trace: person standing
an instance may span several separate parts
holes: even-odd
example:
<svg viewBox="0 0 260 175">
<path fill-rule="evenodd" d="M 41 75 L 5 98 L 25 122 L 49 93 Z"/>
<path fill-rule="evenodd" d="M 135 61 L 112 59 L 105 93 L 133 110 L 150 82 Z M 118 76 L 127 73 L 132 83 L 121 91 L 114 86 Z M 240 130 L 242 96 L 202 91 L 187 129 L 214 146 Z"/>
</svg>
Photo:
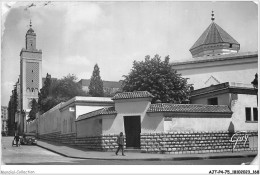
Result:
<svg viewBox="0 0 260 175">
<path fill-rule="evenodd" d="M 120 134 L 117 138 L 118 150 L 117 148 L 116 154 L 117 156 L 120 149 L 122 150 L 122 155 L 125 156 L 124 151 L 124 147 L 123 149 L 124 145 L 124 137 L 122 132 L 120 132 Z"/>
<path fill-rule="evenodd" d="M 17 147 L 20 146 L 19 143 L 19 138 L 20 140 L 18 133 L 17 135 L 16 133 L 14 138 L 16 142 L 16 145 Z"/>
</svg>

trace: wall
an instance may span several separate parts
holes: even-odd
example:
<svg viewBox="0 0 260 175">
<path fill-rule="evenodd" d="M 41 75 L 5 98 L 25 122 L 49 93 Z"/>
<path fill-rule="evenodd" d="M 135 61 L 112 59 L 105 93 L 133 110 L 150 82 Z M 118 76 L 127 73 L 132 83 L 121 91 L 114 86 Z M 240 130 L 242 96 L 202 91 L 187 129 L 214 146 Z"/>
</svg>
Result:
<svg viewBox="0 0 260 175">
<path fill-rule="evenodd" d="M 102 133 L 102 123 L 103 123 L 101 118 L 99 117 L 95 117 L 91 118 L 82 120 L 76 122 L 76 128 L 77 138 L 91 136 L 100 136 Z"/>
<path fill-rule="evenodd" d="M 164 130 L 164 119 L 163 114 L 155 113 L 148 113 L 150 114 L 145 114 L 143 119 L 141 123 L 141 133 L 146 133 L 163 132 Z"/>
<path fill-rule="evenodd" d="M 217 97 L 218 99 L 218 105 L 226 105 L 230 106 L 230 94 L 226 93 L 224 94 L 220 94 L 208 95 L 204 97 L 197 98 L 193 97 L 191 103 L 194 104 L 208 104 L 208 99 L 211 98 Z"/>
<path fill-rule="evenodd" d="M 246 130 L 244 131 L 251 130 L 258 130 L 258 122 L 246 122 L 245 107 L 251 107 L 251 110 L 253 110 L 253 107 L 257 108 L 257 102 L 256 95 L 238 94 L 237 99 L 232 101 L 231 109 L 233 112 L 232 118 L 232 122 L 234 125 L 234 130 L 237 131 L 241 131 Z M 251 113 L 252 115 L 253 117 L 253 113 Z"/>
<path fill-rule="evenodd" d="M 231 119 L 231 117 L 224 117 L 226 118 L 219 116 L 213 116 L 213 114 L 194 114 L 190 116 L 188 115 L 190 114 L 184 114 L 184 116 L 179 116 L 174 114 L 170 117 L 164 118 L 164 131 L 167 132 L 172 132 L 176 131 L 180 132 L 185 131 L 194 131 L 192 132 L 201 131 L 226 131 L 228 130 Z"/>
<path fill-rule="evenodd" d="M 32 121 L 28 123 L 27 124 L 27 132 L 30 133 L 36 133 L 36 126 L 37 124 L 35 119 L 34 121 Z"/>
<path fill-rule="evenodd" d="M 218 132 L 180 132 L 158 133 L 146 133 L 148 134 L 143 133 L 141 136 L 141 152 L 155 153 L 178 154 L 186 154 L 203 153 L 222 152 L 245 151 L 258 151 L 258 146 L 253 148 L 253 144 L 248 141 L 252 138 L 258 137 L 258 131 L 247 132 L 249 139 L 246 140 L 237 142 L 237 144 L 233 150 L 235 142 L 230 142 L 231 138 L 234 141 L 238 138 L 235 136 L 232 138 L 233 134 L 232 134 L 227 131 L 220 131 Z M 245 134 L 238 134 L 238 136 L 242 136 Z"/>
<path fill-rule="evenodd" d="M 105 115 L 103 116 L 102 117 L 102 133 L 103 135 L 112 134 L 116 134 L 120 133 L 118 132 L 119 130 L 123 131 L 122 128 L 122 123 L 119 122 L 123 122 L 123 121 L 116 119 L 118 120 L 115 120 L 116 116 L 117 115 Z"/>
<path fill-rule="evenodd" d="M 142 127 L 143 121 L 145 118 L 146 112 L 149 107 L 151 103 L 148 99 L 130 99 L 126 100 L 116 100 L 115 103 L 115 110 L 117 111 L 117 115 L 111 127 L 112 128 L 114 128 L 113 133 L 109 133 L 112 134 L 117 134 L 121 132 L 125 133 L 124 126 L 124 116 L 142 116 L 140 117 L 141 121 L 141 129 Z"/>
<path fill-rule="evenodd" d="M 38 124 L 37 123 L 38 129 L 38 133 L 41 134 L 51 133 L 61 131 L 61 114 L 59 108 L 61 107 L 62 103 L 60 103 L 45 113 L 38 117 L 37 116 L 37 120 Z"/>
<path fill-rule="evenodd" d="M 71 111 L 70 108 L 66 108 L 62 110 L 61 111 L 61 116 L 60 120 L 61 124 L 61 133 L 63 134 L 74 133 L 75 131 L 75 111 Z"/>
<path fill-rule="evenodd" d="M 257 55 L 255 56 L 250 56 L 256 54 L 254 53 L 247 57 L 247 53 L 242 53 L 239 55 L 245 55 L 240 57 L 239 59 L 220 61 L 203 62 L 195 64 L 183 65 L 173 65 L 173 69 L 175 69 L 180 73 L 186 78 L 189 78 L 188 81 L 189 84 L 193 84 L 194 88 L 197 89 L 205 87 L 205 82 L 211 77 L 209 76 L 214 76 L 221 83 L 227 82 L 231 81 L 241 83 L 250 84 L 251 82 L 254 78 L 254 76 L 257 72 L 258 68 L 257 59 Z M 229 58 L 229 55 L 225 56 Z M 253 78 L 248 78 L 251 77 Z"/>
<path fill-rule="evenodd" d="M 116 135 L 108 135 L 92 136 L 88 137 L 76 138 L 76 134 L 74 133 L 66 134 L 62 134 L 59 132 L 55 132 L 53 133 L 46 134 L 40 135 L 39 134 L 38 139 L 55 142 L 70 145 L 77 146 L 83 148 L 90 149 L 88 150 L 105 151 L 116 151 L 117 147 L 118 147 L 116 142 L 118 134 Z"/>
<path fill-rule="evenodd" d="M 76 108 L 75 112 L 76 110 L 75 116 L 76 114 L 76 118 L 77 120 L 78 116 L 94 111 L 105 107 L 106 106 L 114 106 L 111 104 L 112 105 L 107 105 L 103 104 L 105 105 L 90 106 L 86 106 L 76 105 L 75 110 Z"/>
<path fill-rule="evenodd" d="M 234 149 L 234 144 L 238 136 L 244 136 L 240 133 L 235 136 L 227 131 L 220 131 L 216 132 L 180 132 L 158 133 L 141 133 L 141 151 L 145 153 L 152 153 L 175 154 L 188 154 L 205 153 L 220 152 L 257 151 L 258 147 L 257 143 L 258 132 L 256 131 L 247 132 L 248 139 L 237 143 L 236 148 Z M 45 134 L 39 136 L 39 139 L 57 142 L 70 145 L 86 148 L 91 150 L 108 151 L 115 151 L 117 148 L 117 144 L 116 142 L 118 134 L 117 135 L 113 134 L 88 137 L 76 138 L 75 133 L 67 134 L 61 134 L 59 131 L 54 133 Z M 231 137 L 234 142 L 231 142 Z"/>
<path fill-rule="evenodd" d="M 239 83 L 250 84 L 251 82 L 254 78 L 254 76 L 257 72 L 257 68 L 251 69 L 247 69 L 244 66 L 245 70 L 238 70 L 230 68 L 229 72 L 228 70 L 224 71 L 218 70 L 220 71 L 214 72 L 213 70 L 205 73 L 200 73 L 202 74 L 197 73 L 192 75 L 185 75 L 182 77 L 189 78 L 188 81 L 189 84 L 193 84 L 194 88 L 197 89 L 203 88 L 208 86 L 208 84 L 205 84 L 208 79 L 212 76 L 213 76 L 221 83 L 228 82 L 230 81 Z M 185 73 L 181 71 L 180 72 L 181 74 Z M 192 70 L 195 72 L 197 72 L 197 70 Z M 213 68 L 209 68 L 210 71 Z M 251 79 L 247 77 L 252 77 Z M 241 69 L 243 69 L 242 66 Z"/>
<path fill-rule="evenodd" d="M 66 134 L 75 133 L 76 131 L 75 121 L 78 116 L 85 113 L 90 112 L 94 110 L 100 109 L 107 106 L 113 106 L 114 102 L 110 98 L 106 97 L 85 97 L 77 96 L 73 98 L 67 101 L 68 102 L 61 103 L 51 109 L 39 117 L 38 118 L 37 127 L 38 125 L 38 133 L 40 134 L 44 134 L 56 132 L 61 132 L 62 134 Z"/>
</svg>

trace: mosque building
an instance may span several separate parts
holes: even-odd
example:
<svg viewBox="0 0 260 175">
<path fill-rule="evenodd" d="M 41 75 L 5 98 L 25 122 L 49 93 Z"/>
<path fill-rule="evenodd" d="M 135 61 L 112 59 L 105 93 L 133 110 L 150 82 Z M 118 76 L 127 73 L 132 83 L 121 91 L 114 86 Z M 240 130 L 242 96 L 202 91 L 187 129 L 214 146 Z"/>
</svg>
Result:
<svg viewBox="0 0 260 175">
<path fill-rule="evenodd" d="M 24 125 L 25 132 L 35 132 L 39 139 L 48 140 L 95 150 L 115 151 L 117 135 L 122 131 L 126 137 L 125 144 L 126 149 L 133 149 L 144 152 L 178 154 L 244 151 L 258 151 L 258 124 L 257 91 L 251 84 L 257 72 L 258 52 L 244 53 L 239 53 L 240 44 L 219 26 L 215 22 L 214 14 L 212 13 L 212 22 L 190 49 L 192 56 L 191 60 L 172 63 L 172 68 L 175 69 L 188 79 L 188 83 L 193 84 L 194 88 L 190 95 L 190 104 L 157 103 L 153 104 L 151 102 L 154 97 L 151 93 L 146 91 L 126 92 L 118 93 L 112 97 L 81 97 L 77 96 L 65 102 L 60 103 L 42 115 L 37 116 L 35 120 Z M 42 51 L 36 49 L 36 35 L 30 25 L 26 35 L 26 48 L 21 51 L 20 97 L 21 107 L 26 113 L 31 99 L 38 98 L 37 94 L 42 85 L 41 76 Z M 241 138 L 245 134 L 248 139 L 245 143 L 240 141 L 235 148 L 230 139 L 236 131 Z M 23 119 L 18 121 L 27 121 Z"/>
<path fill-rule="evenodd" d="M 258 71 L 258 52 L 248 52 L 240 53 L 240 44 L 236 40 L 217 24 L 216 25 L 215 20 L 214 13 L 212 11 L 211 23 L 209 26 L 202 34 L 190 49 L 192 57 L 188 60 L 176 62 L 172 62 L 172 68 L 174 69 L 184 77 L 188 78 L 188 83 L 193 85 L 195 89 L 203 88 L 209 86 L 232 81 L 233 82 L 245 84 L 251 84 L 255 76 Z"/>
<path fill-rule="evenodd" d="M 136 151 L 158 153 L 180 154 L 195 153 L 223 152 L 244 151 L 257 151 L 258 147 L 258 122 L 257 93 L 251 83 L 257 71 L 257 52 L 251 53 L 238 53 L 241 45 L 219 26 L 214 21 L 214 14 L 212 13 L 212 23 L 190 49 L 193 58 L 189 61 L 175 62 L 172 63 L 172 68 L 181 73 L 184 77 L 188 78 L 188 82 L 193 85 L 195 89 L 191 91 L 190 98 L 190 104 L 151 103 L 153 96 L 150 92 L 144 91 L 129 92 L 117 93 L 113 98 L 89 97 L 76 97 L 64 103 L 59 104 L 46 113 L 36 118 L 36 120 L 28 125 L 29 132 L 37 132 L 39 139 L 55 141 L 66 144 L 79 146 L 94 150 L 113 151 L 116 149 L 116 138 L 119 133 L 123 132 L 126 138 L 125 147 Z M 230 139 L 235 132 L 239 132 L 239 136 L 247 135 L 248 139 L 245 144 L 239 141 L 236 149 Z"/>
</svg>

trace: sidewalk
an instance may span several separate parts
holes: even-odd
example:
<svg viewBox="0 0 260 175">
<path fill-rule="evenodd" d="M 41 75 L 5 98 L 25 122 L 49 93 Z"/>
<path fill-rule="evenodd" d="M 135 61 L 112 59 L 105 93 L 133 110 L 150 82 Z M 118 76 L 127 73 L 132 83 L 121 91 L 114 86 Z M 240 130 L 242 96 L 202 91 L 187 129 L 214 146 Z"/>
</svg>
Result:
<svg viewBox="0 0 260 175">
<path fill-rule="evenodd" d="M 120 151 L 117 157 L 114 152 L 89 151 L 89 150 L 80 147 L 70 146 L 63 144 L 53 142 L 49 142 L 41 140 L 38 140 L 37 143 L 38 146 L 46 149 L 69 158 L 87 159 L 110 160 L 139 160 L 156 161 L 179 160 L 189 160 L 208 159 L 227 158 L 250 157 L 255 157 L 257 154 L 257 152 L 237 152 L 232 153 L 230 152 L 220 153 L 216 153 L 194 154 L 159 154 L 143 153 L 125 152 L 126 156 L 122 156 Z"/>
</svg>

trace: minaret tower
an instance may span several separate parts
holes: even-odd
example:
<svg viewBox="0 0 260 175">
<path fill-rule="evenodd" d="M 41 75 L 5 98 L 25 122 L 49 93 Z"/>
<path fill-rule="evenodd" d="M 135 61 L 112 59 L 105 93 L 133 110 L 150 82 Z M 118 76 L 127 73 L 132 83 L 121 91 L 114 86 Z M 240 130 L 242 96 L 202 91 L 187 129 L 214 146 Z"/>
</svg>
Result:
<svg viewBox="0 0 260 175">
<path fill-rule="evenodd" d="M 40 89 L 42 86 L 42 51 L 37 49 L 36 48 L 36 34 L 32 28 L 32 24 L 30 20 L 30 27 L 26 34 L 25 39 L 25 48 L 22 49 L 20 53 L 20 79 L 21 77 L 20 85 L 21 109 L 25 112 L 26 116 L 26 120 L 31 107 L 31 103 L 32 99 L 36 99 L 37 102 L 38 100 L 38 93 Z M 24 122 L 26 122 L 25 119 Z"/>
</svg>

